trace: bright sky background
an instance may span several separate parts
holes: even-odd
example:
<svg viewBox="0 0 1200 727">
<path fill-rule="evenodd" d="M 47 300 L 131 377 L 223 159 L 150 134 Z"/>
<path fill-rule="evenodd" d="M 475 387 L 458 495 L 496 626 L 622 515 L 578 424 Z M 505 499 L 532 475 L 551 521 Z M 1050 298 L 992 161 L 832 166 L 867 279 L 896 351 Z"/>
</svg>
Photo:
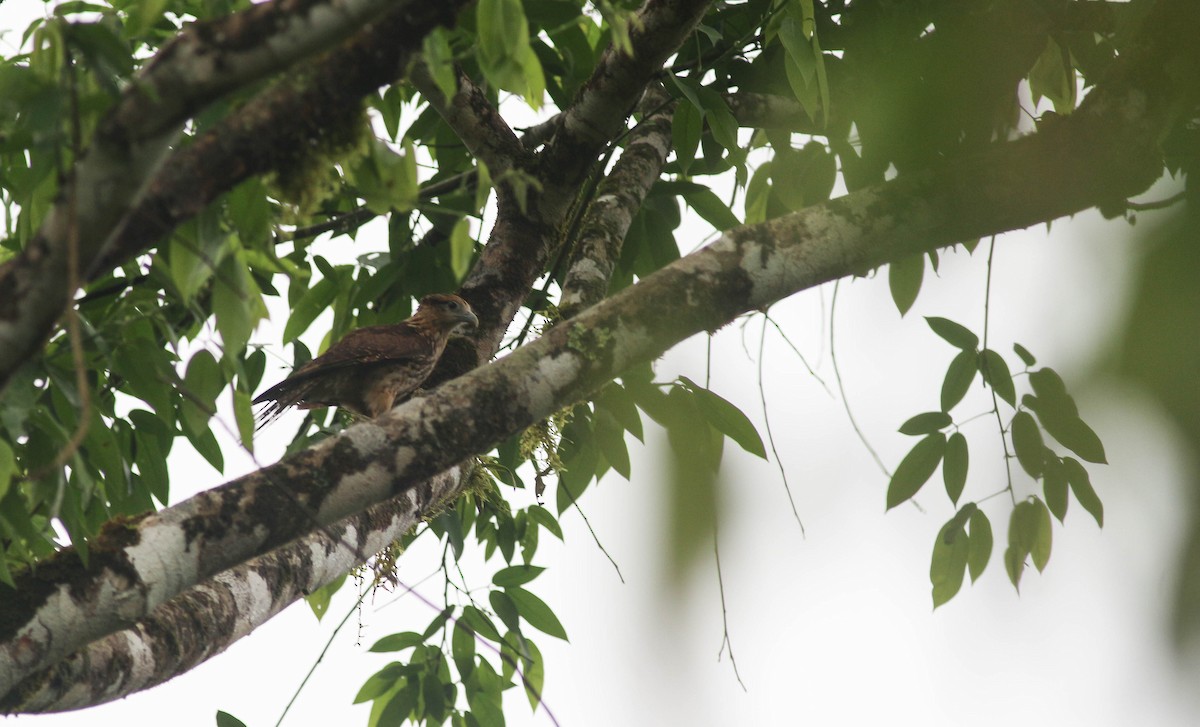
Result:
<svg viewBox="0 0 1200 727">
<path fill-rule="evenodd" d="M 1112 465 L 1090 469 L 1107 514 L 1102 532 L 1073 500 L 1065 528 L 1055 524 L 1053 554 L 1045 574 L 1027 571 L 1019 597 L 1007 582 L 1001 559 L 1010 503 L 998 497 L 983 505 L 994 526 L 998 548 L 979 583 L 931 613 L 928 560 L 935 533 L 951 513 L 937 474 L 918 498 L 926 513 L 906 505 L 884 515 L 886 481 L 855 435 L 842 408 L 773 330 L 768 332 L 764 381 L 771 424 L 808 535 L 801 537 L 776 468 L 727 444 L 721 552 L 730 637 L 747 692 L 739 686 L 727 657 L 717 661 L 722 635 L 721 607 L 712 560 L 698 569 L 682 598 L 666 589 L 662 432 L 647 419 L 647 446 L 631 441 L 634 481 L 611 474 L 583 498 L 584 513 L 625 576 L 623 584 L 574 511 L 562 517 L 568 541 L 562 546 L 545 533 L 535 563 L 550 569 L 529 586 L 559 614 L 572 640 L 537 639 L 546 660 L 546 701 L 563 727 L 620 724 L 761 725 L 1006 725 L 1193 726 L 1199 706 L 1192 672 L 1176 670 L 1164 633 L 1183 515 L 1182 467 L 1171 432 L 1142 397 L 1107 378 L 1100 366 L 1133 277 L 1138 241 L 1123 225 L 1087 215 L 998 239 L 993 276 L 990 345 L 1008 356 L 1014 339 L 1062 373 L 1106 447 Z M 838 362 L 851 406 L 867 438 L 892 468 L 915 441 L 895 431 L 910 414 L 936 408 L 942 376 L 955 351 L 931 333 L 920 316 L 942 315 L 982 332 L 986 242 L 974 254 L 944 254 L 940 278 L 928 278 L 914 309 L 902 319 L 889 298 L 886 276 L 843 282 L 835 315 Z M 354 602 L 347 589 L 321 625 L 301 603 L 203 666 L 159 688 L 84 713 L 10 719 L 12 725 L 212 725 L 216 709 L 231 712 L 252 727 L 273 724 L 338 622 Z M 414 599 L 379 592 L 344 628 L 284 724 L 366 724 L 367 706 L 349 706 L 362 681 L 393 658 L 364 652 L 382 634 L 423 628 L 436 613 Z M 723 328 L 713 340 L 712 387 L 762 424 L 756 359 L 762 319 Z M 831 287 L 782 301 L 770 312 L 832 391 L 836 391 L 828 344 Z M 968 425 L 972 464 L 965 499 L 979 498 L 1004 486 L 994 417 Z M 181 441 L 171 457 L 174 498 L 212 487 L 255 466 L 228 444 L 226 474 L 215 473 Z M 700 336 L 672 350 L 658 366 L 658 381 L 681 373 L 703 381 L 705 342 Z M 401 559 L 400 578 L 414 584 L 436 569 L 441 550 L 425 538 Z M 532 715 L 521 690 L 511 690 L 505 702 L 510 725 L 551 725 L 542 709 Z M 274 462 L 296 419 L 284 419 L 260 443 L 260 459 Z M 0 27 L 15 26 L 13 5 L 40 12 L 40 2 L 0 4 Z M 979 384 L 956 414 L 986 410 Z M 488 572 L 467 562 L 468 583 L 485 587 Z M 416 589 L 440 603 L 440 578 Z M 1028 493 L 1032 483 L 1016 468 L 1017 492 Z M 509 492 L 514 505 L 526 504 L 530 492 Z M 278 333 L 260 332 L 256 340 L 278 345 Z M 285 373 L 272 362 L 264 385 Z"/>
</svg>

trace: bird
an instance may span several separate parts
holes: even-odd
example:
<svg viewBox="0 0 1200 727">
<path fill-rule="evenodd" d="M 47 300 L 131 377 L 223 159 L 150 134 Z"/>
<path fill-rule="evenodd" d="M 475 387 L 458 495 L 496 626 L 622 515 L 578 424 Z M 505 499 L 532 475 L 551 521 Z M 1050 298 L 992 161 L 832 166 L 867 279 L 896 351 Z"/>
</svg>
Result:
<svg viewBox="0 0 1200 727">
<path fill-rule="evenodd" d="M 452 333 L 478 326 L 478 318 L 467 301 L 454 294 L 431 294 L 422 297 L 415 315 L 397 324 L 369 326 L 353 330 L 322 354 L 296 369 L 291 375 L 258 395 L 252 404 L 267 404 L 258 415 L 260 429 L 292 405 L 302 409 L 336 406 L 371 419 L 377 418 L 411 395 L 429 376 L 441 356 Z"/>
</svg>

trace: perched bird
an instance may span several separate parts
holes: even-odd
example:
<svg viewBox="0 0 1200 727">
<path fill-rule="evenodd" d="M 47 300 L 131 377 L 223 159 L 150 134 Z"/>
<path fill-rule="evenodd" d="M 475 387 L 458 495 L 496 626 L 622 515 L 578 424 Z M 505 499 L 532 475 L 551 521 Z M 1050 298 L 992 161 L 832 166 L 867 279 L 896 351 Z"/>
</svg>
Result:
<svg viewBox="0 0 1200 727">
<path fill-rule="evenodd" d="M 372 419 L 389 410 L 418 388 L 431 373 L 444 350 L 451 333 L 462 326 L 476 327 L 479 321 L 468 303 L 457 295 L 431 294 L 422 298 L 416 314 L 399 324 L 370 326 L 352 331 L 322 354 L 295 370 L 290 376 L 260 394 L 252 403 L 267 404 L 259 413 L 260 427 L 276 418 L 288 407 L 294 405 L 302 409 L 337 406 Z"/>
</svg>

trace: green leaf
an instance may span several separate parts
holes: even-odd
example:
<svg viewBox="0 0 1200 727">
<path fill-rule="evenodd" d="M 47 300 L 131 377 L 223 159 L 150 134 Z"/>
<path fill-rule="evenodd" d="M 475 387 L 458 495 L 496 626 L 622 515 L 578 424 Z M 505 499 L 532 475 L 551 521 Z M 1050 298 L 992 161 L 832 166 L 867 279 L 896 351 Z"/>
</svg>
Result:
<svg viewBox="0 0 1200 727">
<path fill-rule="evenodd" d="M 943 459 L 946 445 L 946 434 L 936 433 L 928 436 L 916 444 L 895 470 L 889 485 L 886 501 L 889 510 L 913 497 L 929 479 Z"/>
<path fill-rule="evenodd" d="M 755 224 L 765 221 L 767 217 L 771 186 L 771 161 L 766 161 L 757 168 L 751 177 L 746 189 L 744 208 L 746 224 Z"/>
<path fill-rule="evenodd" d="M 723 147 L 731 152 L 740 151 L 737 136 L 738 124 L 722 95 L 710 88 L 701 88 L 696 90 L 697 96 L 715 140 Z"/>
<path fill-rule="evenodd" d="M 1013 585 L 1018 588 L 1026 557 L 1031 556 L 1040 573 L 1044 569 L 1049 559 L 1052 541 L 1052 529 L 1049 511 L 1040 499 L 1031 498 L 1017 504 L 1010 518 L 1009 537 L 1009 546 L 1005 554 L 1006 567 Z"/>
<path fill-rule="evenodd" d="M 475 638 L 473 631 L 460 620 L 455 624 L 451 640 L 451 655 L 462 679 L 466 682 L 474 668 Z"/>
<path fill-rule="evenodd" d="M 1029 413 L 1025 411 L 1021 411 L 1014 415 L 1011 425 L 1011 437 L 1016 456 L 1023 469 L 1031 476 L 1035 478 L 1040 477 L 1043 470 L 1045 447 L 1037 424 Z"/>
<path fill-rule="evenodd" d="M 419 681 L 415 679 L 409 679 L 404 685 L 385 695 L 372 706 L 371 718 L 367 727 L 397 727 L 402 724 L 408 719 L 420 702 L 422 694 Z"/>
<path fill-rule="evenodd" d="M 703 115 L 693 104 L 686 102 L 678 102 L 672 121 L 672 140 L 677 162 L 682 173 L 686 174 L 694 160 L 703 130 Z"/>
<path fill-rule="evenodd" d="M 202 350 L 195 354 L 189 362 L 183 382 L 184 396 L 181 402 L 181 418 L 186 428 L 197 434 L 207 430 L 210 417 L 215 413 L 215 399 L 226 384 L 219 364 L 210 352 Z"/>
<path fill-rule="evenodd" d="M 244 722 L 232 715 L 226 712 L 218 710 L 216 714 L 216 721 L 217 727 L 246 727 Z"/>
<path fill-rule="evenodd" d="M 234 256 L 228 256 L 220 267 L 213 288 L 212 306 L 216 317 L 217 329 L 221 336 L 225 358 L 231 358 L 240 355 L 259 320 L 265 317 L 267 313 L 261 291 L 251 277 L 245 265 Z"/>
<path fill-rule="evenodd" d="M 736 442 L 746 451 L 766 459 L 765 448 L 761 438 L 753 424 L 740 409 L 713 392 L 698 385 L 686 377 L 680 377 L 680 381 L 694 394 L 701 412 L 712 427 Z"/>
<path fill-rule="evenodd" d="M 893 262 L 889 265 L 889 283 L 891 294 L 897 308 L 902 316 L 911 308 L 918 295 L 922 284 L 925 264 L 925 255 L 912 255 Z"/>
<path fill-rule="evenodd" d="M 1079 416 L 1075 401 L 1066 391 L 1065 385 L 1055 371 L 1049 368 L 1043 368 L 1030 373 L 1030 382 L 1037 397 L 1031 397 L 1030 407 L 1037 415 L 1046 431 L 1064 446 L 1086 461 L 1097 463 L 1106 463 L 1106 457 L 1102 443 L 1096 434 Z"/>
<path fill-rule="evenodd" d="M 491 591 L 489 594 L 489 601 L 495 614 L 510 631 L 519 632 L 519 613 L 516 604 L 506 591 Z"/>
<path fill-rule="evenodd" d="M 1066 475 L 1070 488 L 1076 499 L 1085 510 L 1093 516 L 1099 526 L 1103 528 L 1103 505 L 1092 485 L 1086 469 L 1076 460 L 1070 457 L 1063 457 L 1063 463 Z"/>
<path fill-rule="evenodd" d="M 14 452 L 8 443 L 0 438 L 0 501 L 7 494 L 13 478 L 18 471 Z M 3 560 L 3 555 L 0 553 L 0 560 Z"/>
<path fill-rule="evenodd" d="M 952 502 L 956 504 L 964 488 L 969 464 L 969 453 L 967 440 L 960 432 L 956 432 L 948 438 L 942 467 L 944 481 L 947 493 Z"/>
<path fill-rule="evenodd" d="M 473 605 L 464 606 L 460 620 L 468 625 L 476 633 L 495 642 L 499 642 L 502 640 L 499 631 L 489 617 Z"/>
<path fill-rule="evenodd" d="M 615 383 L 611 383 L 602 389 L 600 393 L 594 400 L 597 406 L 611 414 L 620 424 L 627 431 L 639 440 L 643 440 L 642 422 L 636 405 L 632 397 L 625 388 Z"/>
<path fill-rule="evenodd" d="M 423 56 L 433 80 L 446 99 L 451 99 L 458 90 L 456 74 L 454 68 L 454 55 L 448 41 L 448 30 L 436 26 L 423 40 Z"/>
<path fill-rule="evenodd" d="M 1016 394 L 1011 374 L 1005 361 L 1000 355 L 991 349 L 982 351 L 979 361 L 979 369 L 985 381 L 992 386 L 996 394 L 1011 406 L 1016 406 Z"/>
<path fill-rule="evenodd" d="M 290 315 L 284 328 L 282 339 L 285 344 L 293 341 L 301 334 L 305 332 L 317 317 L 331 306 L 338 294 L 339 289 L 347 282 L 340 273 L 334 277 L 323 278 L 305 292 L 293 306 Z"/>
<path fill-rule="evenodd" d="M 247 452 L 253 453 L 255 426 L 255 419 L 250 395 L 246 392 L 235 388 L 232 392 L 233 398 L 233 411 L 241 443 Z"/>
<path fill-rule="evenodd" d="M 550 512 L 540 505 L 531 505 L 527 511 L 530 519 L 551 532 L 560 540 L 563 540 L 563 535 L 560 524 Z"/>
<path fill-rule="evenodd" d="M 631 475 L 631 464 L 624 438 L 625 431 L 619 422 L 614 418 L 610 412 L 598 407 L 593 414 L 593 428 L 596 445 L 603 457 L 612 468 L 628 480 Z"/>
<path fill-rule="evenodd" d="M 939 532 L 934 544 L 930 572 L 934 608 L 946 603 L 960 590 L 968 561 L 969 547 L 969 539 L 956 518 L 943 526 Z"/>
<path fill-rule="evenodd" d="M 982 575 L 988 563 L 993 547 L 993 537 L 991 525 L 986 515 L 980 510 L 976 509 L 970 516 L 969 523 L 970 542 L 968 557 L 968 568 L 973 584 Z"/>
<path fill-rule="evenodd" d="M 346 575 L 344 574 L 329 583 L 316 589 L 316 590 L 305 596 L 305 600 L 316 617 L 320 621 L 327 612 L 333 596 L 342 586 L 346 579 Z"/>
<path fill-rule="evenodd" d="M 532 709 L 536 710 L 540 701 L 540 696 L 544 689 L 545 674 L 543 657 L 533 641 L 526 641 L 525 645 L 528 650 L 528 657 L 525 662 L 523 685 Z"/>
<path fill-rule="evenodd" d="M 1013 344 L 1014 351 L 1027 367 L 1030 367 L 1036 364 L 1036 359 L 1027 349 L 1018 343 Z"/>
<path fill-rule="evenodd" d="M 741 224 L 737 217 L 721 199 L 707 187 L 701 187 L 684 193 L 684 198 L 690 207 L 701 217 L 719 231 L 724 231 L 737 226 Z"/>
<path fill-rule="evenodd" d="M 1064 521 L 1068 506 L 1068 485 L 1066 472 L 1061 459 L 1054 455 L 1051 451 L 1047 450 L 1043 471 L 1043 487 L 1046 503 L 1050 511 L 1060 522 Z"/>
<path fill-rule="evenodd" d="M 1031 554 L 1033 561 L 1039 572 L 1043 572 L 1050 558 L 1052 543 L 1052 526 L 1051 515 L 1045 504 L 1039 499 L 1034 499 L 1037 517 L 1035 537 L 1031 547 Z"/>
<path fill-rule="evenodd" d="M 470 269 L 470 265 L 475 253 L 475 242 L 470 235 L 470 227 L 467 219 L 463 218 L 456 223 L 450 235 L 451 268 L 457 280 L 461 281 Z"/>
<path fill-rule="evenodd" d="M 951 425 L 953 421 L 949 415 L 943 412 L 925 412 L 912 417 L 899 427 L 899 433 L 912 436 L 919 435 L 927 435 Z"/>
<path fill-rule="evenodd" d="M 925 320 L 934 333 L 950 344 L 965 351 L 975 351 L 979 343 L 978 336 L 962 325 L 941 317 L 926 317 Z"/>
<path fill-rule="evenodd" d="M 519 586 L 529 582 L 535 578 L 546 569 L 542 567 L 523 565 L 506 567 L 493 575 L 493 584 L 500 587 L 508 587 Z"/>
<path fill-rule="evenodd" d="M 367 701 L 374 700 L 396 687 L 398 680 L 402 680 L 407 667 L 401 663 L 393 661 L 368 678 L 356 695 L 352 703 L 357 704 Z"/>
<path fill-rule="evenodd" d="M 421 634 L 409 631 L 388 635 L 378 640 L 370 647 L 369 651 L 374 652 L 390 652 L 403 650 L 424 643 L 425 637 Z"/>
<path fill-rule="evenodd" d="M 505 593 L 510 597 L 521 617 L 533 627 L 547 634 L 568 641 L 566 632 L 561 623 L 547 604 L 534 594 L 519 587 L 510 587 L 505 589 Z"/>
<path fill-rule="evenodd" d="M 967 393 L 978 371 L 976 355 L 973 350 L 963 350 L 952 359 L 945 376 L 941 391 L 941 404 L 942 410 L 947 412 L 959 403 Z"/>
</svg>

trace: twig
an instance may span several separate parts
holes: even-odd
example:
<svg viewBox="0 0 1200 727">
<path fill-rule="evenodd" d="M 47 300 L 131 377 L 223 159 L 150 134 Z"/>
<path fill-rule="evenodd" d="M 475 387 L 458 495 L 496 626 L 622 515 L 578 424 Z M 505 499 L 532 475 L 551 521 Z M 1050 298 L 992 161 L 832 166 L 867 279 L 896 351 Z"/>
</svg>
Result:
<svg viewBox="0 0 1200 727">
<path fill-rule="evenodd" d="M 763 369 L 766 329 L 768 318 L 765 311 L 758 355 L 758 385 L 765 426 L 768 436 L 768 442 L 780 473 L 788 500 L 796 520 L 801 530 L 802 537 L 806 537 L 806 530 L 798 511 L 787 477 L 786 472 L 776 447 L 769 419 L 767 402 L 763 377 Z"/>
<path fill-rule="evenodd" d="M 1011 461 L 1013 456 L 1009 451 L 1004 425 L 1000 415 L 998 401 L 994 386 L 989 386 L 993 405 L 992 411 L 996 417 L 1003 449 L 1008 484 L 1007 490 L 1016 506 L 1015 493 L 1012 476 Z M 982 343 L 984 351 L 988 350 L 988 341 L 990 318 L 990 291 L 995 245 L 995 234 L 990 241 L 988 258 L 985 291 L 983 339 Z M 986 367 L 986 356 L 982 360 Z"/>
<path fill-rule="evenodd" d="M 718 662 L 727 647 L 731 664 L 737 680 L 744 692 L 749 692 L 740 675 L 733 649 L 728 627 L 727 608 L 719 550 L 717 523 L 714 516 L 713 530 L 714 540 L 714 551 L 721 605 L 723 626 L 723 635 L 721 647 L 718 653 Z"/>
<path fill-rule="evenodd" d="M 884 475 L 890 479 L 892 475 L 865 436 L 854 417 L 847 398 L 837 362 L 835 342 L 835 320 L 837 296 L 839 291 L 840 281 L 835 283 L 830 306 L 829 338 L 830 342 L 830 355 L 837 385 L 845 410 L 852 427 L 860 440 L 866 448 Z"/>
</svg>

